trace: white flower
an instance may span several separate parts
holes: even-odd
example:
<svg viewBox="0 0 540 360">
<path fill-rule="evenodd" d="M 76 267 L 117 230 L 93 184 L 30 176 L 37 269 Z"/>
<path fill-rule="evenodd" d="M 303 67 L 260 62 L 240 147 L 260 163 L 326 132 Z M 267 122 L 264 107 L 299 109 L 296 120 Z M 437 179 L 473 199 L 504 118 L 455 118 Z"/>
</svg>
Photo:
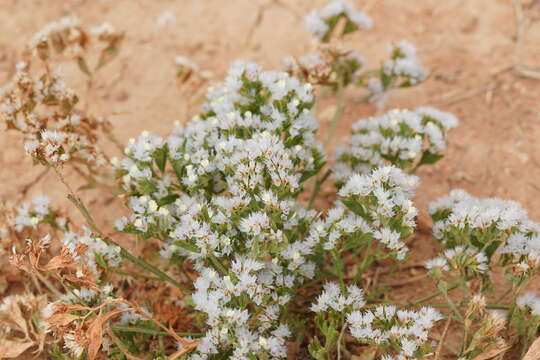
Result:
<svg viewBox="0 0 540 360">
<path fill-rule="evenodd" d="M 440 153 L 446 146 L 444 138 L 449 130 L 457 125 L 458 121 L 452 114 L 444 112 L 428 107 L 421 107 L 414 110 L 392 110 L 380 116 L 360 120 L 353 125 L 353 133 L 348 142 L 348 147 L 342 148 L 338 153 L 338 160 L 335 166 L 334 177 L 341 182 L 348 178 L 351 172 L 366 173 L 373 168 L 385 165 L 390 161 L 395 165 L 406 168 L 416 165 L 420 160 L 425 151 L 435 155 Z"/>
</svg>

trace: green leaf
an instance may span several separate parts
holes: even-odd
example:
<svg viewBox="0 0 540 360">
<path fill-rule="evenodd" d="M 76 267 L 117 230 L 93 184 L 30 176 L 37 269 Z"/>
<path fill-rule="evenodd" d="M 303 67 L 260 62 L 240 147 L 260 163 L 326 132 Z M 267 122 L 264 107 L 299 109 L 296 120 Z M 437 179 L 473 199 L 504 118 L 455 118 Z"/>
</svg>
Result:
<svg viewBox="0 0 540 360">
<path fill-rule="evenodd" d="M 359 202 L 354 200 L 355 199 L 347 199 L 341 201 L 352 211 L 356 214 L 362 217 L 366 217 L 367 215 L 363 205 Z"/>
<path fill-rule="evenodd" d="M 313 341 L 308 345 L 308 350 L 311 356 L 317 360 L 325 360 L 326 358 L 326 351 L 321 345 L 318 339 L 318 338 L 315 337 Z"/>
<path fill-rule="evenodd" d="M 88 65 L 83 57 L 78 57 L 77 59 L 77 63 L 80 70 L 85 74 L 90 77 L 91 77 L 91 73 L 89 68 Z"/>
<path fill-rule="evenodd" d="M 501 241 L 493 241 L 485 250 L 486 256 L 489 258 L 487 259 L 491 259 L 491 258 L 500 245 L 501 243 Z"/>
<path fill-rule="evenodd" d="M 341 36 L 343 36 L 358 30 L 358 26 L 354 23 L 351 21 L 347 19 L 347 21 L 343 29 Z"/>
<path fill-rule="evenodd" d="M 420 160 L 419 165 L 430 164 L 436 163 L 437 161 L 441 160 L 444 156 L 445 155 L 439 154 L 435 154 L 428 151 L 425 151 L 423 154 L 421 159 Z"/>
<path fill-rule="evenodd" d="M 158 167 L 163 174 L 164 174 L 167 157 L 167 148 L 165 147 L 156 150 L 153 155 L 155 161 Z"/>
<path fill-rule="evenodd" d="M 189 251 L 197 253 L 200 253 L 200 249 L 196 246 L 185 241 L 181 240 L 177 240 L 173 243 Z"/>
<path fill-rule="evenodd" d="M 106 269 L 108 266 L 102 254 L 95 252 L 95 257 L 97 264 Z"/>
<path fill-rule="evenodd" d="M 176 201 L 180 196 L 177 194 L 170 194 L 158 200 L 157 203 L 160 207 L 166 205 L 170 204 Z"/>
<path fill-rule="evenodd" d="M 141 193 L 146 195 L 151 194 L 157 191 L 158 189 L 156 185 L 153 181 L 149 180 L 143 180 L 138 184 L 140 185 Z"/>
<path fill-rule="evenodd" d="M 184 177 L 184 168 L 185 168 L 181 161 L 178 160 L 174 160 L 170 163 L 172 163 L 173 171 L 174 171 L 177 178 L 180 183 L 182 182 L 182 178 Z"/>
</svg>

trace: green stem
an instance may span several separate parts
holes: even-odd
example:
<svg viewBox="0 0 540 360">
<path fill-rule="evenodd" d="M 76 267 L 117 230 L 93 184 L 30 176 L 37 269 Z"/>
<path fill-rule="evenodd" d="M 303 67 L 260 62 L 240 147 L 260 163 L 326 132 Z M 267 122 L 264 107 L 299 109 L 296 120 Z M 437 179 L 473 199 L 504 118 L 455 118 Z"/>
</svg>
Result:
<svg viewBox="0 0 540 360">
<path fill-rule="evenodd" d="M 329 168 L 322 177 L 318 178 L 315 184 L 311 195 L 308 203 L 307 208 L 308 210 L 312 208 L 313 203 L 316 197 L 319 192 L 322 185 L 325 182 L 332 172 Z"/>
<path fill-rule="evenodd" d="M 324 142 L 324 147 L 326 148 L 330 142 L 335 132 L 339 118 L 340 118 L 343 110 L 344 98 L 344 91 L 343 80 L 341 77 L 338 82 L 337 97 L 337 103 L 335 112 L 331 120 L 327 136 Z"/>
<path fill-rule="evenodd" d="M 95 223 L 82 201 L 69 193 L 68 198 L 79 210 L 85 218 L 90 227 L 103 241 L 109 245 L 117 246 L 120 250 L 120 255 L 125 259 L 154 274 L 161 280 L 169 283 L 175 286 L 187 294 L 192 293 L 186 286 L 176 281 L 168 275 L 154 266 L 148 263 L 139 257 L 133 255 L 113 240 L 103 235 Z"/>
<path fill-rule="evenodd" d="M 464 321 L 464 319 L 462 315 L 459 311 L 457 307 L 450 297 L 448 295 L 448 289 L 445 289 L 441 291 L 446 300 L 448 304 L 452 310 L 459 319 L 462 324 Z"/>
<path fill-rule="evenodd" d="M 360 271 L 362 272 L 365 271 L 368 266 L 372 263 L 370 262 L 368 262 L 370 255 L 371 257 L 371 252 L 373 244 L 373 240 L 374 239 L 370 238 L 367 245 L 366 250 L 365 256 L 361 265 Z"/>
<path fill-rule="evenodd" d="M 139 274 L 134 274 L 124 271 L 109 267 L 108 269 L 107 267 L 107 271 L 117 274 L 121 275 L 130 276 L 134 278 L 140 278 L 150 280 L 156 280 L 160 281 L 161 279 L 157 277 L 150 276 Z"/>
<path fill-rule="evenodd" d="M 441 290 L 439 290 L 427 296 L 417 300 L 416 301 L 411 304 L 413 305 L 417 305 L 424 302 L 436 297 L 442 294 L 444 292 Z M 450 291 L 458 287 L 459 285 L 459 283 L 454 283 L 447 288 L 447 291 Z"/>
<path fill-rule="evenodd" d="M 490 304 L 486 304 L 486 308 L 489 309 L 507 310 L 511 307 L 509 305 L 494 303 Z M 435 308 L 449 308 L 452 307 L 448 304 L 431 304 L 428 306 Z M 461 303 L 459 304 L 455 304 L 456 307 L 467 307 L 469 303 Z"/>
<path fill-rule="evenodd" d="M 208 257 L 212 266 L 222 275 L 226 275 L 228 272 L 226 268 L 224 266 L 213 254 L 209 254 Z"/>
<path fill-rule="evenodd" d="M 498 298 L 497 299 L 495 302 L 497 303 L 504 299 L 506 296 L 512 292 L 512 288 L 511 288 L 506 291 Z"/>
<path fill-rule="evenodd" d="M 171 336 L 167 332 L 161 331 L 145 328 L 134 327 L 124 326 L 113 326 L 111 330 L 118 332 L 127 332 L 145 334 L 149 335 L 164 336 Z M 176 334 L 181 337 L 188 337 L 199 338 L 205 335 L 202 333 L 177 332 Z"/>
</svg>

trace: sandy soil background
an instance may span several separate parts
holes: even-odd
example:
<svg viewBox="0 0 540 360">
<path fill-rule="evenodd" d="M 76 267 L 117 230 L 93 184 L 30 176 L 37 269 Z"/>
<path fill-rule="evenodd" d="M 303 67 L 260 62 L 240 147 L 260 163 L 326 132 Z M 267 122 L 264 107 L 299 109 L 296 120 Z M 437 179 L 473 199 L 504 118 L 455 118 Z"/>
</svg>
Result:
<svg viewBox="0 0 540 360">
<path fill-rule="evenodd" d="M 420 59 L 430 71 L 430 78 L 418 87 L 393 93 L 387 108 L 430 105 L 455 113 L 462 124 L 450 134 L 446 157 L 436 165 L 419 171 L 422 181 L 416 204 L 424 214 L 428 202 L 446 194 L 453 188 L 462 188 L 479 197 L 497 196 L 521 202 L 534 220 L 540 221 L 540 7 L 540 1 L 484 0 L 395 0 L 355 1 L 356 5 L 367 12 L 376 23 L 371 31 L 358 32 L 346 39 L 345 45 L 360 52 L 374 65 L 386 57 L 387 46 L 392 41 L 407 39 L 417 45 Z M 221 79 L 230 62 L 239 58 L 258 62 L 268 69 L 280 68 L 282 57 L 289 55 L 301 56 L 312 49 L 310 37 L 303 27 L 303 16 L 312 8 L 322 6 L 326 1 L 250 0 L 0 0 L 0 84 L 6 83 L 12 75 L 24 44 L 42 25 L 68 14 L 76 15 L 86 24 L 97 25 L 106 20 L 127 34 L 119 57 L 104 69 L 89 100 L 92 113 L 109 115 L 118 137 L 125 141 L 145 129 L 166 136 L 174 121 L 186 119 L 186 102 L 176 84 L 174 57 L 184 55 L 213 73 L 215 81 Z M 23 154 L 21 136 L 0 131 L 0 199 L 18 201 L 23 197 L 21 190 L 41 172 L 40 168 L 32 167 L 31 160 Z M 336 144 L 345 140 L 353 121 L 375 113 L 374 105 L 353 102 L 360 95 L 352 91 L 347 93 L 348 104 L 334 140 Z M 95 190 L 82 194 L 96 211 L 99 222 L 110 226 L 122 211 L 119 205 L 105 206 L 106 199 L 101 198 Z M 56 199 L 63 199 L 66 191 L 50 172 L 28 195 L 45 193 Z M 175 21 L 163 27 L 157 20 L 166 10 L 175 16 Z M 426 249 L 421 258 L 430 258 L 437 249 L 421 242 Z M 326 126 L 322 115 L 321 126 L 323 134 Z M 322 104 L 331 107 L 331 102 L 323 99 Z M 322 190 L 330 193 L 331 185 Z"/>
<path fill-rule="evenodd" d="M 461 125 L 451 133 L 445 159 L 434 166 L 420 171 L 423 181 L 418 197 L 418 205 L 422 210 L 431 199 L 447 194 L 451 188 L 461 187 L 478 196 L 497 196 L 521 202 L 529 211 L 533 219 L 540 220 L 540 120 L 540 24 L 540 2 L 522 0 L 521 13 L 512 0 L 436 0 L 354 1 L 375 20 L 373 30 L 354 33 L 344 44 L 364 54 L 374 66 L 385 57 L 388 43 L 401 39 L 408 39 L 417 45 L 420 57 L 432 75 L 423 85 L 393 93 L 387 107 L 413 107 L 429 104 L 454 113 L 461 119 Z M 90 101 L 92 112 L 110 115 L 118 137 L 125 140 L 145 129 L 165 136 L 174 120 L 185 120 L 185 102 L 175 80 L 174 56 L 184 55 L 214 73 L 214 79 L 220 80 L 232 60 L 239 58 L 258 62 L 268 69 L 279 68 L 284 55 L 303 55 L 311 49 L 310 36 L 303 29 L 303 16 L 312 8 L 322 6 L 326 1 L 181 0 L 177 1 L 151 0 L 84 1 L 80 0 L 0 0 L 0 83 L 6 82 L 12 74 L 24 43 L 45 24 L 67 14 L 78 15 L 85 24 L 97 24 L 107 21 L 126 32 L 126 39 L 119 57 L 104 70 Z M 40 172 L 21 151 L 21 139 L 16 133 L 4 133 L 0 134 L 0 197 L 17 201 L 20 189 Z M 351 122 L 375 112 L 371 104 L 349 104 L 334 141 L 340 142 L 347 138 Z M 64 193 L 51 172 L 44 181 L 32 189 L 32 193 L 46 192 L 54 196 Z M 175 15 L 175 22 L 161 27 L 157 20 L 165 10 Z M 359 97 L 353 92 L 348 93 L 349 102 Z"/>
</svg>

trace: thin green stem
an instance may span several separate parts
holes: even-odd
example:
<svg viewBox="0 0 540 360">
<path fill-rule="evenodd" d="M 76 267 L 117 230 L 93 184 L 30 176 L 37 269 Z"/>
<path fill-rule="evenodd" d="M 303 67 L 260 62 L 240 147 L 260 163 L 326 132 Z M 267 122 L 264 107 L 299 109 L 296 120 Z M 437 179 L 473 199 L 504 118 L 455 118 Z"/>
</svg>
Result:
<svg viewBox="0 0 540 360">
<path fill-rule="evenodd" d="M 326 148 L 330 142 L 336 130 L 338 121 L 343 111 L 344 99 L 344 89 L 343 80 L 341 77 L 338 82 L 337 95 L 337 103 L 335 112 L 331 120 L 327 136 L 324 142 L 324 147 Z"/>
<path fill-rule="evenodd" d="M 149 335 L 162 336 L 170 336 L 170 334 L 164 331 L 160 331 L 146 328 L 133 327 L 127 326 L 113 326 L 111 330 L 118 332 L 127 332 L 145 334 Z M 199 338 L 205 335 L 201 333 L 177 332 L 176 334 L 181 337 L 186 337 Z"/>
<path fill-rule="evenodd" d="M 370 262 L 368 263 L 370 257 L 373 244 L 373 240 L 371 237 L 368 242 L 368 244 L 366 248 L 365 256 L 361 265 L 360 271 L 362 272 L 366 270 L 366 268 L 372 263 Z"/>
<path fill-rule="evenodd" d="M 489 309 L 508 310 L 510 307 L 510 305 L 500 304 L 496 303 L 486 304 L 486 308 Z M 448 304 L 431 304 L 428 306 L 435 308 L 450 308 L 452 307 Z M 467 307 L 468 303 L 464 302 L 466 303 L 455 304 L 456 307 Z"/>
<path fill-rule="evenodd" d="M 222 275 L 226 275 L 228 272 L 224 265 L 212 254 L 210 254 L 209 253 L 208 258 L 212 266 Z"/>
<path fill-rule="evenodd" d="M 308 203 L 307 208 L 308 210 L 312 208 L 313 203 L 317 195 L 318 194 L 323 183 L 327 180 L 331 173 L 331 169 L 328 169 L 322 177 L 318 178 L 313 188 L 313 190 Z"/>
<path fill-rule="evenodd" d="M 412 305 L 417 305 L 432 299 L 442 294 L 444 292 L 440 290 L 437 291 L 425 297 L 419 299 L 412 303 Z M 450 291 L 458 287 L 459 285 L 459 283 L 454 283 L 447 288 L 447 291 Z"/>
<path fill-rule="evenodd" d="M 444 289 L 443 291 L 442 289 L 442 294 L 446 300 L 448 304 L 457 317 L 459 318 L 461 323 L 465 322 L 464 321 L 464 319 L 462 315 L 459 311 L 457 307 L 453 301 L 449 296 L 448 293 L 448 289 Z"/>
<path fill-rule="evenodd" d="M 150 276 L 139 274 L 134 274 L 124 271 L 113 268 L 107 268 L 107 271 L 117 274 L 122 275 L 128 276 L 136 278 L 140 278 L 150 280 L 155 280 L 160 281 L 161 279 L 157 277 Z"/>
<path fill-rule="evenodd" d="M 503 300 L 506 296 L 512 292 L 512 288 L 509 289 L 503 293 L 500 297 L 496 299 L 495 303 L 498 303 Z"/>
<path fill-rule="evenodd" d="M 190 295 L 191 291 L 186 286 L 176 281 L 164 272 L 155 267 L 139 257 L 132 255 L 132 254 L 109 237 L 104 236 L 95 223 L 87 209 L 80 199 L 78 199 L 73 195 L 69 193 L 68 198 L 79 210 L 85 218 L 90 227 L 103 241 L 109 245 L 117 246 L 120 250 L 120 255 L 125 259 L 154 274 L 161 280 L 169 283 L 175 286 L 184 292 Z"/>
</svg>

